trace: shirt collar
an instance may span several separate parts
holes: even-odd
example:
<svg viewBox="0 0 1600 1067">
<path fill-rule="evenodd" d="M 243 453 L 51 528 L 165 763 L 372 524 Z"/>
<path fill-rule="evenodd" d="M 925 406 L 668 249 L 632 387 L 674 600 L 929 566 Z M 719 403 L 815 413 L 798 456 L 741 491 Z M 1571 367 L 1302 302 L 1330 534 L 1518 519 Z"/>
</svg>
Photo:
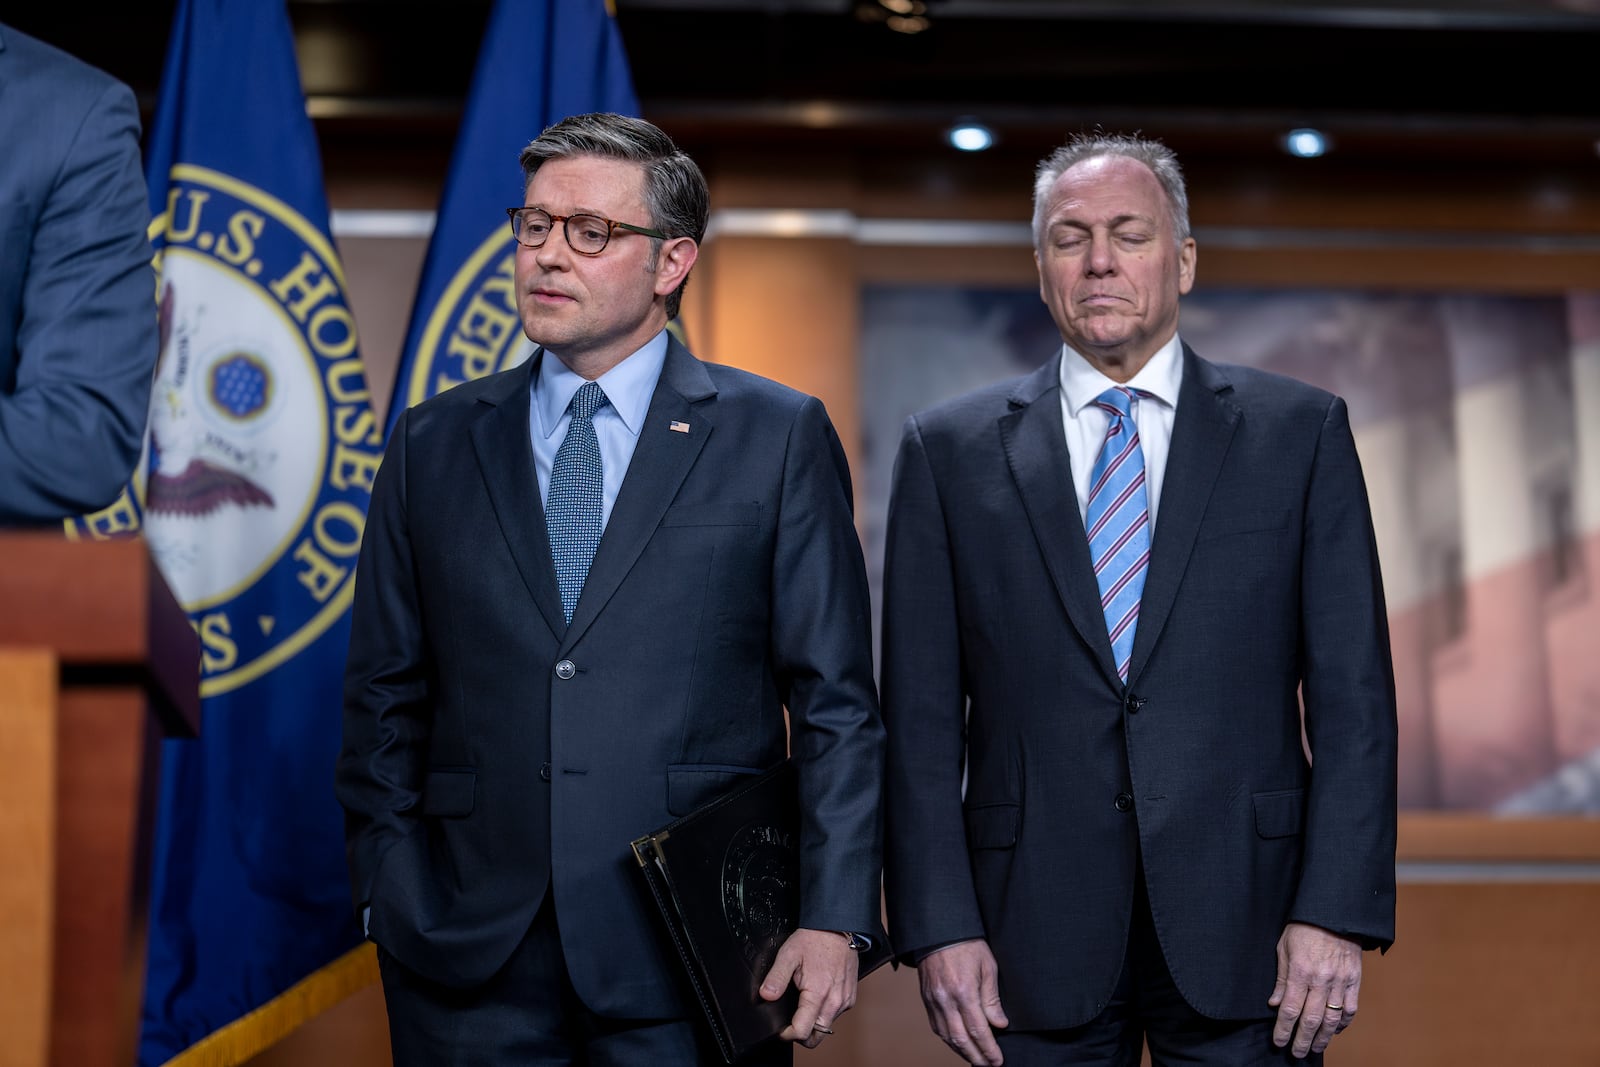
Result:
<svg viewBox="0 0 1600 1067">
<path fill-rule="evenodd" d="M 639 435 L 664 363 L 668 345 L 667 331 L 663 329 L 648 342 L 597 379 L 613 409 L 633 437 Z M 538 416 L 540 434 L 548 439 L 567 410 L 573 396 L 586 380 L 547 350 L 542 356 L 539 371 L 533 385 L 533 404 Z"/>
<path fill-rule="evenodd" d="M 1175 408 L 1182 376 L 1181 342 L 1176 332 L 1127 383 L 1115 382 L 1097 369 L 1072 347 L 1063 344 L 1060 374 L 1060 385 L 1068 407 L 1074 418 L 1108 388 L 1121 384 L 1147 393 L 1170 408 Z"/>
</svg>

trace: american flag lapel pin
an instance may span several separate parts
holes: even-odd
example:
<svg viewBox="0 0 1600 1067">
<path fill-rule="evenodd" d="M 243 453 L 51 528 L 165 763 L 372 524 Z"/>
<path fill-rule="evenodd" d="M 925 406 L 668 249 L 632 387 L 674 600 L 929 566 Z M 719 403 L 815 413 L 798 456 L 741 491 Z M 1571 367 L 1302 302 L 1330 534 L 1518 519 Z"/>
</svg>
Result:
<svg viewBox="0 0 1600 1067">
<path fill-rule="evenodd" d="M 689 423 L 681 421 L 674 420 L 669 422 L 669 429 L 675 432 L 683 433 L 687 434 L 690 429 Z"/>
</svg>

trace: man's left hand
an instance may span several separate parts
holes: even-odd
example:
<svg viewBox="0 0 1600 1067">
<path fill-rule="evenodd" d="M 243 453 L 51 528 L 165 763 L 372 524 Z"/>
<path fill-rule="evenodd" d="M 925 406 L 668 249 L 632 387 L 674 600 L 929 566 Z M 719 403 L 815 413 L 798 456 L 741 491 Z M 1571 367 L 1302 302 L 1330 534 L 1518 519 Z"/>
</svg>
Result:
<svg viewBox="0 0 1600 1067">
<path fill-rule="evenodd" d="M 780 948 L 775 960 L 760 989 L 763 1000 L 774 1001 L 783 996 L 791 981 L 799 991 L 799 1004 L 790 1024 L 779 1035 L 783 1040 L 802 1043 L 807 1048 L 817 1047 L 838 1017 L 855 1004 L 859 966 L 857 955 L 844 935 L 835 931 L 800 929 L 792 933 Z"/>
<path fill-rule="evenodd" d="M 1277 980 L 1268 1005 L 1278 1010 L 1273 1040 L 1278 1047 L 1288 1046 L 1293 1038 L 1292 1053 L 1297 1058 L 1324 1051 L 1334 1036 L 1350 1025 L 1357 1011 L 1362 966 L 1360 946 L 1354 941 L 1318 927 L 1301 923 L 1288 923 L 1277 945 Z"/>
</svg>

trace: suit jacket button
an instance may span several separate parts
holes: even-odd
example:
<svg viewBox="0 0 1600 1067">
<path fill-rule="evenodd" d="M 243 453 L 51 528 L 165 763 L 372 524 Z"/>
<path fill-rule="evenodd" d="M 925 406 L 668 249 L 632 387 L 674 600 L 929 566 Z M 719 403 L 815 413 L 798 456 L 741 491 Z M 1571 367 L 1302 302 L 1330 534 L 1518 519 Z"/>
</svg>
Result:
<svg viewBox="0 0 1600 1067">
<path fill-rule="evenodd" d="M 551 781 L 551 764 L 548 762 L 543 762 L 539 771 L 539 776 L 542 781 L 547 782 Z"/>
<path fill-rule="evenodd" d="M 1139 698 L 1130 693 L 1125 696 L 1125 709 L 1128 714 L 1137 714 L 1145 702 L 1144 698 Z"/>
<path fill-rule="evenodd" d="M 1126 813 L 1132 809 L 1134 801 L 1131 795 L 1125 792 L 1120 792 L 1115 797 L 1113 803 L 1116 811 Z"/>
<path fill-rule="evenodd" d="M 571 660 L 563 659 L 556 664 L 555 671 L 557 677 L 563 680 L 569 680 L 575 676 L 576 672 L 575 664 Z"/>
</svg>

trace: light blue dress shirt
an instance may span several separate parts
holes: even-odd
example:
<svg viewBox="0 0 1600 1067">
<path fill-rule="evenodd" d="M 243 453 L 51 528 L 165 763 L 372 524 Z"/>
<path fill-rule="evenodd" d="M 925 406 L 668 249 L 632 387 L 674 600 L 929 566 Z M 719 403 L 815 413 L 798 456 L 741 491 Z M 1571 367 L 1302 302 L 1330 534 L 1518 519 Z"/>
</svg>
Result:
<svg viewBox="0 0 1600 1067">
<path fill-rule="evenodd" d="M 669 342 L 665 329 L 596 380 L 610 402 L 595 413 L 593 421 L 603 464 L 603 496 L 602 529 L 608 522 L 643 427 L 644 420 L 664 363 Z M 548 349 L 533 380 L 530 410 L 530 432 L 541 503 L 547 503 L 553 461 L 565 437 L 571 420 L 568 407 L 574 394 L 587 381 L 568 367 Z"/>
</svg>

